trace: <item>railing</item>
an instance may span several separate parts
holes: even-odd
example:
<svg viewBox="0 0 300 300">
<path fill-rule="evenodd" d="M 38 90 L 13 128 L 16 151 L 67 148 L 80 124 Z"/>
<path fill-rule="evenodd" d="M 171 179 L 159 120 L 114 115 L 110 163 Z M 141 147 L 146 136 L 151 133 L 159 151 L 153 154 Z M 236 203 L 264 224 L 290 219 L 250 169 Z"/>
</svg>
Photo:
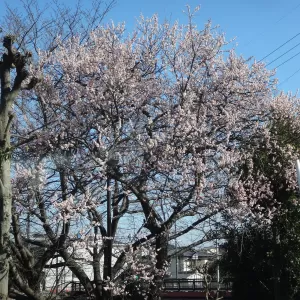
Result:
<svg viewBox="0 0 300 300">
<path fill-rule="evenodd" d="M 218 283 L 217 281 L 211 281 L 210 283 L 206 283 L 204 280 L 194 279 L 164 279 L 163 282 L 163 291 L 165 292 L 178 291 L 206 291 L 207 289 L 213 291 L 213 290 L 224 291 L 231 291 L 232 285 L 232 283 L 228 281 L 223 281 Z M 80 282 L 72 282 L 72 293 L 84 292 L 84 289 Z"/>
<path fill-rule="evenodd" d="M 229 291 L 231 290 L 232 284 L 231 282 L 223 282 L 211 281 L 210 283 L 206 283 L 204 280 L 194 279 L 165 279 L 163 282 L 163 287 L 164 291 L 204 291 L 208 289 L 209 290 Z"/>
</svg>

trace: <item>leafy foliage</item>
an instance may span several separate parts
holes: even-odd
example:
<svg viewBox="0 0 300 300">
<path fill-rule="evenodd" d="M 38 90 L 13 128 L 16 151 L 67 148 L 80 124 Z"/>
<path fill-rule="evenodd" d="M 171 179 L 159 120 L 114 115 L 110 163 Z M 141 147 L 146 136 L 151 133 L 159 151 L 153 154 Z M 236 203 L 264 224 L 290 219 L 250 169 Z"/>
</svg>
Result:
<svg viewBox="0 0 300 300">
<path fill-rule="evenodd" d="M 270 133 L 252 141 L 251 160 L 245 163 L 242 170 L 241 180 L 246 182 L 251 175 L 256 180 L 261 177 L 269 184 L 273 197 L 273 202 L 266 202 L 262 196 L 259 202 L 266 209 L 271 205 L 276 211 L 269 226 L 255 227 L 250 221 L 239 227 L 230 229 L 227 236 L 226 253 L 221 264 L 223 270 L 227 276 L 233 277 L 234 299 L 298 299 L 300 286 L 300 216 L 299 195 L 296 184 L 290 185 L 291 180 L 295 183 L 295 165 L 296 159 L 299 154 L 299 141 L 298 137 L 299 127 L 297 118 L 299 106 L 297 98 L 290 97 L 284 106 L 279 105 L 275 101 L 268 128 Z M 253 211 L 259 208 L 253 205 Z M 258 191 L 249 190 L 250 194 Z"/>
</svg>

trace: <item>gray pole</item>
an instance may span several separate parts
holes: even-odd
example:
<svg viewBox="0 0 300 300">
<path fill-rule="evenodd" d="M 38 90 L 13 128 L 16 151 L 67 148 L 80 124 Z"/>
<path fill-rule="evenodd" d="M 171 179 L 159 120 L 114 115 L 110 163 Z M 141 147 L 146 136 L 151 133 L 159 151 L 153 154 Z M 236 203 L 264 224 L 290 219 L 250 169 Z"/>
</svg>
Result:
<svg viewBox="0 0 300 300">
<path fill-rule="evenodd" d="M 110 280 L 112 280 L 112 241 L 111 212 L 111 192 L 110 187 L 111 181 L 110 183 L 110 178 L 108 175 L 107 182 L 107 239 L 108 237 L 107 244 L 107 248 L 108 246 L 107 253 L 107 276 L 109 279 Z M 108 294 L 109 294 L 108 299 L 111 299 L 112 293 L 109 289 Z M 105 278 L 107 279 L 108 281 L 108 278 Z"/>
<path fill-rule="evenodd" d="M 219 264 L 219 251 L 218 238 L 216 241 L 216 247 L 217 263 L 217 278 L 218 290 L 219 288 L 220 277 Z"/>
<path fill-rule="evenodd" d="M 176 263 L 176 279 L 178 279 L 178 262 L 177 247 L 177 236 L 175 239 L 175 247 L 176 257 L 175 255 Z M 175 235 L 177 234 L 177 230 L 176 221 L 175 222 Z"/>
</svg>

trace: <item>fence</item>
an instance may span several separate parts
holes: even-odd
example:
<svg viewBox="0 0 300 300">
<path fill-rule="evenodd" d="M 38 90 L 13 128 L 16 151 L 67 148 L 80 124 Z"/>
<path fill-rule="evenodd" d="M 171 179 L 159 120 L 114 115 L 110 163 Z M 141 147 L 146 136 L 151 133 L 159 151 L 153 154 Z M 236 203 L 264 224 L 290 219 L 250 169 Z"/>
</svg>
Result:
<svg viewBox="0 0 300 300">
<path fill-rule="evenodd" d="M 224 281 L 218 283 L 217 281 L 211 281 L 210 283 L 206 283 L 204 280 L 194 279 L 164 279 L 163 284 L 163 291 L 165 292 L 180 291 L 203 291 L 209 289 L 209 290 L 230 291 L 232 287 L 232 283 L 228 280 L 224 280 Z M 72 292 L 84 292 L 84 289 L 80 282 L 72 282 Z"/>
<path fill-rule="evenodd" d="M 165 279 L 163 282 L 163 290 L 166 291 L 203 291 L 209 289 L 209 290 L 230 291 L 232 287 L 232 283 L 228 281 L 219 282 L 215 281 L 211 281 L 210 283 L 206 283 L 204 280 L 192 279 Z"/>
</svg>

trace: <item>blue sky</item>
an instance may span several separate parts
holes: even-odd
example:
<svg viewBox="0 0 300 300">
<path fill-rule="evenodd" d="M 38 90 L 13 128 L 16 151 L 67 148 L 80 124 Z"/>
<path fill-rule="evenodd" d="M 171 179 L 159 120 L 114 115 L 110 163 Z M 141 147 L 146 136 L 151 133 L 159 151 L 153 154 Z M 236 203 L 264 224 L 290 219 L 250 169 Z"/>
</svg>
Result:
<svg viewBox="0 0 300 300">
<path fill-rule="evenodd" d="M 195 21 L 200 29 L 209 18 L 216 25 L 220 25 L 220 30 L 226 34 L 227 41 L 236 37 L 233 45 L 237 53 L 247 57 L 254 56 L 257 60 L 261 59 L 285 42 L 300 32 L 300 21 L 299 17 L 300 11 L 300 0 L 292 0 L 288 1 L 278 0 L 274 1 L 266 0 L 226 0 L 191 0 L 187 1 L 179 0 L 155 0 L 149 1 L 123 0 L 119 0 L 118 4 L 108 17 L 116 21 L 125 20 L 129 29 L 134 23 L 136 18 L 141 13 L 147 16 L 157 12 L 161 20 L 166 19 L 173 21 L 179 19 L 180 22 L 185 22 L 186 18 L 182 11 L 184 10 L 187 3 L 192 7 L 199 5 L 201 8 L 196 17 Z M 300 85 L 300 54 L 288 62 L 278 68 L 276 76 L 282 84 L 278 87 L 286 91 L 291 91 L 296 92 Z M 294 39 L 276 52 L 268 57 L 265 61 L 270 62 L 278 57 L 299 43 L 300 43 L 300 35 Z M 300 45 L 273 63 L 268 66 L 268 68 L 274 68 L 293 56 L 300 52 Z M 289 79 L 294 73 L 299 70 L 299 72 Z"/>
<path fill-rule="evenodd" d="M 247 57 L 253 56 L 258 60 L 263 58 L 291 38 L 300 32 L 300 21 L 299 17 L 300 11 L 300 0 L 291 0 L 287 1 L 279 0 L 274 1 L 266 0 L 226 0 L 191 0 L 187 1 L 183 0 L 154 0 L 150 1 L 124 0 L 119 0 L 116 6 L 107 17 L 116 21 L 125 21 L 129 29 L 133 27 L 136 19 L 142 12 L 146 17 L 158 12 L 160 20 L 167 19 L 173 21 L 178 20 L 181 22 L 186 22 L 186 18 L 182 11 L 185 9 L 185 5 L 188 4 L 192 7 L 199 5 L 201 8 L 196 17 L 195 21 L 200 29 L 209 18 L 214 25 L 219 25 L 221 31 L 225 33 L 227 40 L 236 39 L 232 45 L 236 50 L 237 53 Z M 274 68 L 283 63 L 283 65 L 277 68 L 277 72 L 276 76 L 279 80 L 279 89 L 295 92 L 300 88 L 300 54 L 288 62 L 284 63 L 288 59 L 300 52 L 300 33 L 296 38 L 268 57 L 264 60 L 268 63 L 275 59 L 298 44 L 299 45 L 273 63 L 268 66 L 268 68 Z"/>
<path fill-rule="evenodd" d="M 300 0 L 288 0 L 290 1 L 278 0 L 274 1 L 268 0 L 226 0 L 151 0 L 117 0 L 117 4 L 109 14 L 105 21 L 112 19 L 115 23 L 125 21 L 128 31 L 132 29 L 138 16 L 142 13 L 147 17 L 157 12 L 161 21 L 165 19 L 172 21 L 178 20 L 181 22 L 186 22 L 186 18 L 182 11 L 185 9 L 185 5 L 188 4 L 192 7 L 200 5 L 201 8 L 196 17 L 195 21 L 200 29 L 209 18 L 211 19 L 214 25 L 219 25 L 221 31 L 225 33 L 227 40 L 236 38 L 233 46 L 238 54 L 242 54 L 245 57 L 254 56 L 257 60 L 261 59 L 285 42 L 300 32 L 300 21 L 299 17 L 300 11 Z M 300 52 L 300 34 L 296 38 L 264 60 L 270 62 L 295 46 L 295 48 L 272 64 L 267 68 L 274 68 L 283 63 L 285 64 L 278 67 L 276 76 L 279 80 L 279 89 L 295 92 L 300 88 L 300 54 L 288 62 L 284 63 L 287 60 Z M 20 6 L 21 0 L 9 0 L 10 7 L 16 7 Z M 3 13 L 6 1 L 0 0 L 0 17 Z M 59 0 L 71 6 L 76 1 L 68 0 Z M 43 0 L 37 0 L 42 5 L 47 3 Z M 84 4 L 92 1 L 83 1 Z"/>
</svg>

